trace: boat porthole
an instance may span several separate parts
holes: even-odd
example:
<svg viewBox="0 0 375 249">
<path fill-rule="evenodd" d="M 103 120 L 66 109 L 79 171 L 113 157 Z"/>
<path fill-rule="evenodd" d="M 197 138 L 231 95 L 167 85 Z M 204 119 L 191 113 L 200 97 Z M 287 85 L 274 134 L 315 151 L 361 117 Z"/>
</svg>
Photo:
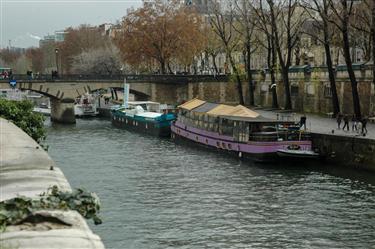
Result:
<svg viewBox="0 0 375 249">
<path fill-rule="evenodd" d="M 231 144 L 228 144 L 228 149 L 231 150 L 232 148 Z"/>
<path fill-rule="evenodd" d="M 207 138 L 206 140 L 206 144 L 208 144 L 209 143 Z"/>
<path fill-rule="evenodd" d="M 216 145 L 217 143 L 217 148 L 220 148 L 220 142 L 217 141 Z"/>
<path fill-rule="evenodd" d="M 199 141 L 199 139 L 197 135 L 196 137 L 196 141 Z"/>
</svg>

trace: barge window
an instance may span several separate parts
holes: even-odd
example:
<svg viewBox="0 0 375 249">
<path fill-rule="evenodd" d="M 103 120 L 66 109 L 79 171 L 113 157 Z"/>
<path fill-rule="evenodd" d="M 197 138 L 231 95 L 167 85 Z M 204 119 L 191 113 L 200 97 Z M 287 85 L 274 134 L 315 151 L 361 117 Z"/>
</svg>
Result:
<svg viewBox="0 0 375 249">
<path fill-rule="evenodd" d="M 221 130 L 222 134 L 226 135 L 230 135 L 230 137 L 233 133 L 233 122 L 234 121 L 230 120 L 223 119 L 221 125 Z"/>
</svg>

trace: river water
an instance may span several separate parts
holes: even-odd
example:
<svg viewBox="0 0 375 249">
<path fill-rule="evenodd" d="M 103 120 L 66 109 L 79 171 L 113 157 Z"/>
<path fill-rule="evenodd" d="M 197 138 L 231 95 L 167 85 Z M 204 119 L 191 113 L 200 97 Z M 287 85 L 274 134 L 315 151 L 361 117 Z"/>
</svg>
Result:
<svg viewBox="0 0 375 249">
<path fill-rule="evenodd" d="M 123 249 L 130 248 L 140 249 L 147 248 L 258 248 L 375 248 L 375 181 L 365 173 L 353 178 L 351 173 L 339 176 L 320 169 L 300 167 L 262 165 L 249 163 L 198 148 L 176 145 L 171 141 L 129 132 L 112 127 L 109 121 L 95 119 L 78 121 L 76 125 L 68 126 L 47 124 L 49 153 L 63 171 L 73 187 L 83 187 L 90 191 L 97 193 L 101 200 L 103 224 L 98 226 L 89 223 L 94 232 L 101 236 L 107 248 Z"/>
</svg>

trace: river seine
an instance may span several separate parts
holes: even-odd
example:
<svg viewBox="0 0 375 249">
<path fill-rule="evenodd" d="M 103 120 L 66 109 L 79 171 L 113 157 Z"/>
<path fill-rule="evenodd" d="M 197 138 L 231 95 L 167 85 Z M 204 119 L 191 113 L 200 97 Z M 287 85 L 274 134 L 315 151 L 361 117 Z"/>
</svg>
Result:
<svg viewBox="0 0 375 249">
<path fill-rule="evenodd" d="M 375 248 L 375 180 L 367 173 L 362 173 L 353 177 L 353 172 L 336 174 L 323 169 L 307 168 L 303 165 L 297 167 L 254 164 L 198 148 L 176 145 L 171 141 L 129 132 L 112 127 L 110 121 L 95 119 L 89 120 L 77 120 L 77 124 L 72 126 L 53 125 L 47 122 L 49 153 L 64 173 L 73 187 L 83 187 L 97 194 L 101 198 L 103 224 L 98 226 L 89 223 L 94 232 L 100 235 L 107 248 L 119 249 L 170 248 L 346 248 Z"/>
</svg>

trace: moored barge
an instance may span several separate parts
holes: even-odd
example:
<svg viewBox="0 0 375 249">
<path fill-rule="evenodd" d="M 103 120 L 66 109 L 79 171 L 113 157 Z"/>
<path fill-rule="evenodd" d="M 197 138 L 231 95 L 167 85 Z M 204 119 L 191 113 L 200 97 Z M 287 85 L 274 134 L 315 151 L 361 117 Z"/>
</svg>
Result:
<svg viewBox="0 0 375 249">
<path fill-rule="evenodd" d="M 308 133 L 299 129 L 299 127 L 295 122 L 275 120 L 266 118 L 255 112 L 241 105 L 233 106 L 211 103 L 198 99 L 194 99 L 178 106 L 178 119 L 171 124 L 172 138 L 188 141 L 203 145 L 207 147 L 234 154 L 241 158 L 248 158 L 256 161 L 269 162 L 274 162 L 282 159 L 277 151 L 303 151 L 310 152 L 312 148 L 312 144 Z"/>
<path fill-rule="evenodd" d="M 122 106 L 115 109 L 111 110 L 111 119 L 113 125 L 119 128 L 123 128 L 128 130 L 133 131 L 144 133 L 161 137 L 170 137 L 171 133 L 171 122 L 175 120 L 175 115 L 171 113 L 169 114 L 164 111 L 164 113 L 160 113 L 160 104 L 156 102 L 146 101 L 134 101 L 132 102 L 128 102 L 128 107 Z"/>
</svg>

